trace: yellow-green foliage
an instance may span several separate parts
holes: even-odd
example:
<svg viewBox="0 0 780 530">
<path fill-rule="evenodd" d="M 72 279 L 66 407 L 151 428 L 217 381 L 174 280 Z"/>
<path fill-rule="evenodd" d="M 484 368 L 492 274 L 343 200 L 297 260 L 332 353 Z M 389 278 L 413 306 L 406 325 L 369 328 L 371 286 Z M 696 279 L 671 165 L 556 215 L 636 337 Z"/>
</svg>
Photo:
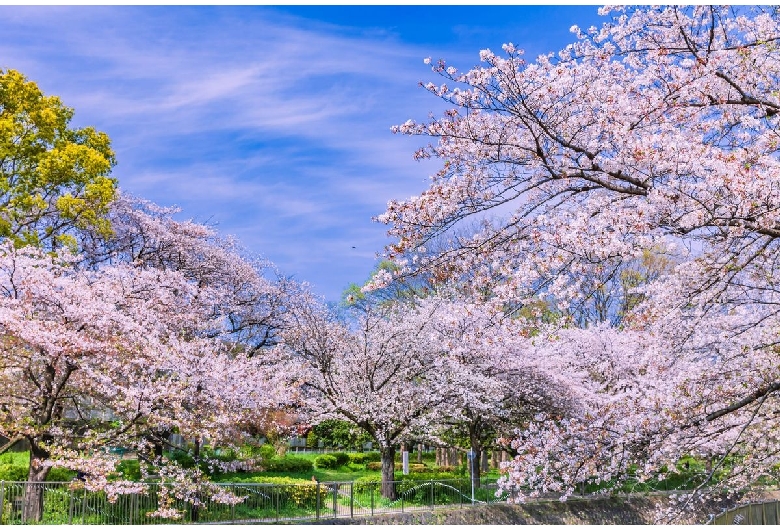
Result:
<svg viewBox="0 0 780 530">
<path fill-rule="evenodd" d="M 280 495 L 297 506 L 302 507 L 307 507 L 314 506 L 316 502 L 317 488 L 319 484 L 321 498 L 328 494 L 328 490 L 326 485 L 310 480 L 289 478 L 287 477 L 253 477 L 239 482 L 246 483 L 268 484 L 270 493 Z"/>
<path fill-rule="evenodd" d="M 72 129 L 69 124 L 73 116 L 73 109 L 64 106 L 58 97 L 44 95 L 37 85 L 15 70 L 0 71 L 0 237 L 10 237 L 18 246 L 25 244 L 75 247 L 76 239 L 67 233 L 74 229 L 89 229 L 104 237 L 111 235 L 111 227 L 106 218 L 109 206 L 116 196 L 116 180 L 108 176 L 115 163 L 115 158 L 107 135 L 92 128 Z"/>
<path fill-rule="evenodd" d="M 425 464 L 411 463 L 409 465 L 409 471 L 412 473 L 419 473 L 423 472 L 430 471 Z M 381 462 L 370 462 L 366 464 L 366 469 L 372 471 L 377 471 L 381 470 L 382 466 Z M 397 471 L 402 471 L 403 467 L 403 463 L 395 463 L 393 468 Z"/>
</svg>

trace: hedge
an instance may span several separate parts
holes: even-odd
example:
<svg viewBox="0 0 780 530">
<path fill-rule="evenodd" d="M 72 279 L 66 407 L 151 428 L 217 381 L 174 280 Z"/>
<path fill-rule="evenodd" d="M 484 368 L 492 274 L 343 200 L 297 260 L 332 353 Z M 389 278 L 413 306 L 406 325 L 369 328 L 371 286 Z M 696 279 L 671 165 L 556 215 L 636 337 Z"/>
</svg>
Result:
<svg viewBox="0 0 780 530">
<path fill-rule="evenodd" d="M 249 483 L 261 485 L 269 485 L 268 492 L 279 496 L 281 502 L 290 501 L 299 507 L 315 507 L 318 483 L 310 480 L 285 477 L 252 477 L 244 479 L 236 479 L 232 481 L 235 483 Z M 321 497 L 327 495 L 328 489 L 325 484 L 319 484 Z"/>
<path fill-rule="evenodd" d="M 282 472 L 312 472 L 314 468 L 313 462 L 305 458 L 288 456 L 282 459 L 273 459 L 266 464 L 265 467 L 267 471 Z"/>
</svg>

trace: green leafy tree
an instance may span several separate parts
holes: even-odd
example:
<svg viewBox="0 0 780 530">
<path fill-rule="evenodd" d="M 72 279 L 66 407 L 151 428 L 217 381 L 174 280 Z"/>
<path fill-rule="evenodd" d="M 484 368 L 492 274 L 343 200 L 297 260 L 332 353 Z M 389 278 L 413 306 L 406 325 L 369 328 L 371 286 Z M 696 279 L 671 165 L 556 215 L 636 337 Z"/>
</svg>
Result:
<svg viewBox="0 0 780 530">
<path fill-rule="evenodd" d="M 367 442 L 372 440 L 370 436 L 364 431 L 350 422 L 336 419 L 329 419 L 321 422 L 314 427 L 312 431 L 314 433 L 315 439 L 323 441 L 324 445 L 330 447 L 338 447 L 346 449 L 360 449 Z"/>
<path fill-rule="evenodd" d="M 111 234 L 110 224 L 106 218 L 109 206 L 116 196 L 116 180 L 108 176 L 116 161 L 107 135 L 90 127 L 76 129 L 69 126 L 75 111 L 63 104 L 57 96 L 45 96 L 37 85 L 15 70 L 0 71 L 0 237 L 9 238 L 18 246 L 28 244 L 53 248 L 64 245 L 74 248 L 77 240 L 73 232 L 87 229 L 104 237 Z"/>
</svg>

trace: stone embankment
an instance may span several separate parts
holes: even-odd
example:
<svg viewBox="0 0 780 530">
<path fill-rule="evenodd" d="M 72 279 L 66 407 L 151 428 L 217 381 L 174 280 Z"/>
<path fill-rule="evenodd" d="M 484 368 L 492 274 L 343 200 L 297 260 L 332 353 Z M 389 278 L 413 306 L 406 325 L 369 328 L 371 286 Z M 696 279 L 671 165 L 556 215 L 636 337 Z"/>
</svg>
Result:
<svg viewBox="0 0 780 530">
<path fill-rule="evenodd" d="M 569 525 L 600 524 L 657 524 L 659 515 L 671 504 L 668 496 L 661 494 L 647 495 L 617 496 L 584 499 L 574 498 L 565 502 L 555 501 L 536 501 L 518 505 L 504 504 L 481 505 L 458 508 L 383 514 L 367 517 L 328 519 L 313 521 L 308 524 L 327 524 L 400 525 L 499 525 L 546 524 Z M 708 522 L 709 514 L 698 513 L 686 515 L 673 521 L 678 524 L 700 524 Z M 726 506 L 712 505 L 706 511 L 713 515 L 721 512 Z"/>
</svg>

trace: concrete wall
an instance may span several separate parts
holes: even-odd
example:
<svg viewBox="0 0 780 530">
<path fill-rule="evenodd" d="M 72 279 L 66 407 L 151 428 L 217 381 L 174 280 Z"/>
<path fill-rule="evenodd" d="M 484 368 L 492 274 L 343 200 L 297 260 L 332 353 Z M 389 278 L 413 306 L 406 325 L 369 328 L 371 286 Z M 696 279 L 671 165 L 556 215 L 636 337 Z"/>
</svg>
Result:
<svg viewBox="0 0 780 530">
<path fill-rule="evenodd" d="M 419 524 L 450 525 L 547 524 L 570 525 L 595 524 L 655 524 L 658 509 L 668 505 L 670 500 L 664 495 L 639 495 L 630 497 L 608 497 L 585 499 L 570 499 L 566 502 L 552 501 L 536 501 L 518 505 L 504 504 L 480 505 L 454 509 L 445 509 L 376 515 L 372 518 L 362 517 L 351 519 L 344 518 L 314 521 L 309 524 L 340 524 L 419 525 Z M 709 518 L 707 514 L 689 514 L 674 522 L 681 524 L 697 524 L 706 523 Z"/>
</svg>

